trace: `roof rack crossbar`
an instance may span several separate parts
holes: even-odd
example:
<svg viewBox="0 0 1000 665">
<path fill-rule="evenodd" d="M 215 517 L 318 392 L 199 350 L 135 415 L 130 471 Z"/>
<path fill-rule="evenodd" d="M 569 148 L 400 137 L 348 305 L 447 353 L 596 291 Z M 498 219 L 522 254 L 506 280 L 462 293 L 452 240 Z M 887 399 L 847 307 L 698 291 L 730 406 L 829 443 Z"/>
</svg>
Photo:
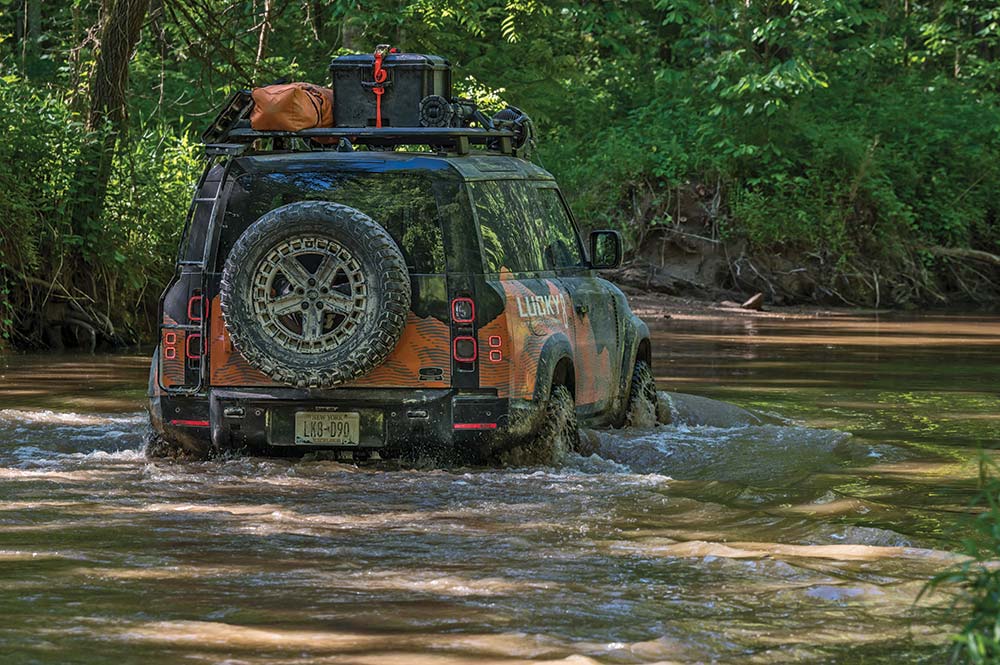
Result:
<svg viewBox="0 0 1000 665">
<path fill-rule="evenodd" d="M 336 127 L 307 129 L 295 132 L 281 131 L 267 131 L 239 128 L 228 130 L 225 139 L 238 145 L 246 145 L 260 139 L 301 139 L 324 138 L 346 139 L 352 144 L 379 146 L 427 145 L 452 150 L 460 154 L 469 153 L 469 145 L 483 145 L 489 150 L 509 154 L 514 152 L 512 146 L 515 135 L 512 131 L 471 128 L 398 127 L 368 128 Z"/>
<path fill-rule="evenodd" d="M 515 133 L 505 130 L 491 130 L 468 128 L 397 127 L 369 128 L 340 128 L 317 128 L 301 130 L 296 132 L 278 131 L 265 131 L 241 128 L 230 130 L 227 135 L 230 139 L 245 139 L 250 140 L 273 137 L 283 138 L 319 138 L 323 137 L 357 139 L 373 139 L 404 143 L 417 143 L 426 141 L 437 142 L 445 142 L 466 136 L 471 142 L 483 142 L 504 137 L 513 138 Z"/>
</svg>

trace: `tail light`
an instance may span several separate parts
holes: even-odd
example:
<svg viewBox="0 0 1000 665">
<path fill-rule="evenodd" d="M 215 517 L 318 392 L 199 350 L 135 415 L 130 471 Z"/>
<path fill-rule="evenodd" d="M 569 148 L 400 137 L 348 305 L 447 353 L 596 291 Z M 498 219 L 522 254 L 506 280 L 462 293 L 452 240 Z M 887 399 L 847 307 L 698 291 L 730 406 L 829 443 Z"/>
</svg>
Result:
<svg viewBox="0 0 1000 665">
<path fill-rule="evenodd" d="M 474 323 L 475 317 L 475 305 L 473 300 L 465 297 L 453 299 L 451 304 L 452 318 L 455 323 L 466 324 Z"/>
<path fill-rule="evenodd" d="M 187 314 L 189 321 L 197 322 L 202 320 L 204 312 L 204 299 L 200 293 L 197 293 L 189 298 L 187 306 Z"/>
<path fill-rule="evenodd" d="M 173 360 L 177 358 L 177 333 L 173 331 L 168 331 L 164 333 L 164 348 L 163 350 L 164 358 L 168 360 Z"/>
<path fill-rule="evenodd" d="M 175 426 L 192 427 L 209 427 L 211 423 L 207 420 L 179 419 L 174 419 L 169 421 L 171 425 Z"/>
<path fill-rule="evenodd" d="M 188 360 L 199 360 L 202 354 L 201 335 L 196 333 L 187 336 L 185 343 L 185 355 Z"/>
<path fill-rule="evenodd" d="M 453 423 L 453 430 L 496 430 L 498 427 L 497 423 L 493 422 L 485 422 L 481 423 Z"/>
<path fill-rule="evenodd" d="M 488 338 L 488 347 L 489 345 L 488 357 L 490 361 L 495 363 L 503 361 L 503 356 L 501 347 L 502 345 L 502 340 L 500 336 L 493 335 Z"/>
<path fill-rule="evenodd" d="M 461 336 L 455 338 L 453 342 L 453 358 L 459 362 L 470 363 L 475 362 L 478 356 L 478 346 L 475 338 L 468 336 Z"/>
</svg>

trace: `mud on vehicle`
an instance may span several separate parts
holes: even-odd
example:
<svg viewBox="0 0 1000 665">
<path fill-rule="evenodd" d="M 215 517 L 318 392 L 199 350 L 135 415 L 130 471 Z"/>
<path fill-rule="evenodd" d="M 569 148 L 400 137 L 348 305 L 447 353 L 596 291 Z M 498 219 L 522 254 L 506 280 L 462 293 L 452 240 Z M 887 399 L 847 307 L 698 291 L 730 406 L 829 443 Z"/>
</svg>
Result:
<svg viewBox="0 0 1000 665">
<path fill-rule="evenodd" d="M 233 449 L 263 452 L 330 450 L 348 459 L 388 458 L 432 449 L 469 461 L 518 460 L 525 446 L 574 447 L 579 423 L 622 426 L 631 400 L 656 398 L 649 369 L 651 351 L 647 326 L 631 312 L 621 291 L 594 271 L 619 265 L 623 248 L 617 231 L 594 231 L 586 246 L 552 175 L 522 157 L 526 137 L 510 127 L 343 127 L 288 133 L 254 131 L 236 119 L 205 146 L 208 161 L 194 197 L 173 278 L 162 297 L 159 344 L 153 355 L 148 392 L 157 453 L 181 451 L 198 456 Z M 430 146 L 429 152 L 394 151 L 401 146 Z"/>
</svg>

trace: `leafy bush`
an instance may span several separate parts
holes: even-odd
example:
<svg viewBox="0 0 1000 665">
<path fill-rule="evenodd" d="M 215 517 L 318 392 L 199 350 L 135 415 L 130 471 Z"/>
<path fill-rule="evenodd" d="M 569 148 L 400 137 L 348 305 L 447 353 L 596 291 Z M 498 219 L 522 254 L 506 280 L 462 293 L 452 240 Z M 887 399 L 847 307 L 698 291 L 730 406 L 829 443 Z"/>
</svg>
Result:
<svg viewBox="0 0 1000 665">
<path fill-rule="evenodd" d="M 128 329 L 145 332 L 150 319 L 150 309 L 173 272 L 173 263 L 196 178 L 202 166 L 198 157 L 200 149 L 187 133 L 176 134 L 171 128 L 156 126 L 146 129 L 125 152 L 120 151 L 109 186 L 108 198 L 102 218 L 103 242 L 93 250 L 97 265 L 108 267 L 109 304 L 122 310 L 122 322 Z"/>
<path fill-rule="evenodd" d="M 72 241 L 64 221 L 71 175 L 81 129 L 65 106 L 48 91 L 23 83 L 13 76 L 0 77 L 0 126 L 4 139 L 0 144 L 0 230 L 0 292 L 3 296 L 0 306 L 0 331 L 5 339 L 10 337 L 16 311 L 15 303 L 25 276 L 46 274 L 60 263 L 66 245 Z"/>
<path fill-rule="evenodd" d="M 170 258 L 174 255 L 197 169 L 196 147 L 186 133 L 161 126 L 151 127 L 122 145 L 112 171 L 107 200 L 97 226 L 72 228 L 69 213 L 79 151 L 89 136 L 66 103 L 55 93 L 8 76 L 0 84 L 0 116 L 4 137 L 0 144 L 0 239 L 0 331 L 8 339 L 16 326 L 25 329 L 39 325 L 38 302 L 61 292 L 58 287 L 36 288 L 54 283 L 96 303 L 95 307 L 109 316 L 115 326 L 133 340 L 149 323 L 149 309 L 172 270 Z"/>
<path fill-rule="evenodd" d="M 960 660 L 980 665 L 990 665 L 1000 662 L 1000 478 L 998 465 L 984 454 L 980 461 L 981 490 L 971 505 L 980 512 L 970 524 L 970 536 L 962 539 L 964 551 L 969 559 L 935 576 L 921 592 L 922 596 L 940 587 L 955 588 L 958 593 L 956 605 L 971 614 L 958 635 L 954 636 L 953 656 L 956 661 Z"/>
</svg>

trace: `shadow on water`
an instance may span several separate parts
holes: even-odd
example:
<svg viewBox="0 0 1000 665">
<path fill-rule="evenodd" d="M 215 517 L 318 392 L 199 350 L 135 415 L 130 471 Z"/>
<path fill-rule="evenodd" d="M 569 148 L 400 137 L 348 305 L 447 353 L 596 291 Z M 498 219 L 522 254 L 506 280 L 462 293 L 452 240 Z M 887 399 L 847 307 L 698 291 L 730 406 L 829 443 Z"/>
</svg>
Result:
<svg viewBox="0 0 1000 665">
<path fill-rule="evenodd" d="M 33 365 L 46 375 L 54 371 L 50 358 L 9 360 L 0 389 L 0 650 L 12 662 L 448 663 L 511 662 L 939 662 L 950 619 L 914 599 L 928 577 L 954 558 L 954 529 L 974 488 L 976 442 L 990 438 L 997 425 L 996 368 L 982 354 L 1000 348 L 1000 323 L 991 319 L 887 323 L 856 318 L 842 321 L 781 320 L 741 323 L 678 319 L 656 329 L 660 386 L 733 401 L 744 408 L 697 419 L 705 402 L 668 395 L 664 425 L 587 434 L 599 454 L 571 457 L 560 467 L 428 470 L 356 467 L 320 460 L 236 458 L 205 462 L 149 462 L 140 452 L 148 429 L 138 405 L 144 379 L 140 361 L 96 362 L 97 385 L 75 392 L 73 382 L 86 382 L 87 360 L 63 359 L 80 370 L 42 395 L 31 379 Z"/>
</svg>

